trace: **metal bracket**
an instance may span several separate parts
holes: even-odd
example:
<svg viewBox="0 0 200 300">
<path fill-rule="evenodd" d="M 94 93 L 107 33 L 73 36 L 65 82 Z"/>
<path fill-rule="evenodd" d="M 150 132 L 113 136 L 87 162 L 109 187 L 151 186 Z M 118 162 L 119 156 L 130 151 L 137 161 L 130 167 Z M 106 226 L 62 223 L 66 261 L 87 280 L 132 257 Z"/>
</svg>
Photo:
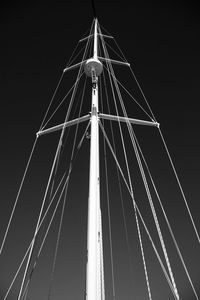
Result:
<svg viewBox="0 0 200 300">
<path fill-rule="evenodd" d="M 139 125 L 144 125 L 158 127 L 159 129 L 160 124 L 156 122 L 152 121 L 147 121 L 138 119 L 122 117 L 120 116 L 110 115 L 99 113 L 99 118 L 115 121 L 125 122 Z"/>
<path fill-rule="evenodd" d="M 63 71 L 64 72 L 74 69 L 83 65 L 87 60 L 83 60 L 83 61 L 71 66 L 65 68 Z"/>
<path fill-rule="evenodd" d="M 122 65 L 130 67 L 130 63 L 121 61 L 117 61 L 117 60 L 110 59 L 103 57 L 99 57 L 97 58 L 101 61 L 109 62 L 115 64 Z"/>
<path fill-rule="evenodd" d="M 42 135 L 56 131 L 61 130 L 64 128 L 80 123 L 86 121 L 90 119 L 90 114 L 87 115 L 73 120 L 71 120 L 69 121 L 52 127 L 50 128 L 49 128 L 39 131 L 36 133 L 37 137 L 41 136 Z"/>
<path fill-rule="evenodd" d="M 114 37 L 102 34 L 98 33 L 97 35 L 101 37 L 113 39 Z M 94 36 L 94 34 L 90 35 L 86 37 L 79 40 L 79 42 L 82 42 Z"/>
</svg>

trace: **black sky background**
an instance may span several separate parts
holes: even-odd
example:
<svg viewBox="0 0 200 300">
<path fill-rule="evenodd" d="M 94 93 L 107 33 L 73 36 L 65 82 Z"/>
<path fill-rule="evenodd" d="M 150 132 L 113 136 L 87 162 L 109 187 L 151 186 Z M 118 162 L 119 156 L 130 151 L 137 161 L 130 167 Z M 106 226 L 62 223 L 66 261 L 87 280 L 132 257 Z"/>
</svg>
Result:
<svg viewBox="0 0 200 300">
<path fill-rule="evenodd" d="M 199 40 L 200 26 L 198 5 L 194 2 L 164 1 L 103 1 L 95 2 L 99 22 L 114 36 L 134 70 L 155 115 L 166 140 L 198 229 L 200 228 L 199 215 L 199 149 L 199 130 L 200 44 Z M 45 3 L 30 2 L 8 3 L 1 4 L 1 60 L 0 74 L 1 86 L 0 90 L 1 108 L 1 151 L 0 162 L 1 170 L 0 211 L 1 217 L 0 238 L 2 238 L 34 139 L 59 78 L 77 42 L 91 25 L 93 17 L 90 1 Z M 62 237 L 63 243 L 58 262 L 54 299 L 66 299 L 68 294 L 73 299 L 83 299 L 85 258 L 88 169 L 89 141 L 83 144 L 83 154 L 78 157 L 75 167 L 74 178 L 80 185 L 73 184 L 70 193 L 75 192 L 74 201 L 70 202 L 65 221 L 66 231 Z M 39 206 L 49 169 L 48 162 L 55 150 L 55 142 L 46 137 L 37 148 L 28 186 L 24 190 L 25 196 L 21 199 L 17 217 L 14 221 L 10 235 L 0 262 L 0 298 L 2 299 L 14 272 L 28 244 Z M 163 175 L 168 167 L 162 155 L 156 153 L 157 146 L 160 150 L 162 146 L 160 141 L 155 145 L 155 136 L 151 140 L 148 132 L 138 131 L 145 148 L 145 153 L 151 153 L 150 158 L 154 173 L 160 172 L 157 181 L 165 197 L 165 203 L 179 243 L 188 264 L 196 288 L 200 296 L 199 246 L 192 231 L 191 225 L 179 196 L 172 197 L 171 188 L 175 192 L 175 182 L 172 175 Z M 142 284 L 142 269 L 136 259 L 138 250 L 132 237 L 130 238 L 132 266 L 131 268 L 125 243 L 124 233 L 118 223 L 122 214 L 116 209 L 113 215 L 113 223 L 116 227 L 115 252 L 117 299 L 131 299 L 134 293 L 136 299 L 144 299 L 146 292 Z M 47 242 L 46 253 L 35 277 L 29 299 L 45 299 L 48 283 L 47 279 L 51 267 L 49 258 L 53 255 L 52 236 Z M 151 281 L 156 299 L 173 299 L 166 284 L 162 286 L 162 275 L 146 238 L 144 238 L 147 251 L 147 260 L 151 268 Z M 181 277 L 177 281 L 182 299 L 195 299 L 178 263 L 176 255 L 172 255 L 176 275 Z M 107 276 L 107 299 L 111 299 L 111 284 L 110 267 Z M 133 220 L 128 216 L 129 231 L 131 236 L 134 235 Z M 14 287 L 13 293 L 8 300 L 16 299 L 19 280 Z M 156 157 L 165 163 L 163 168 L 159 161 L 153 166 Z M 109 256 L 106 252 L 106 263 L 110 266 Z M 115 181 L 110 188 L 115 192 Z M 39 172 L 41 165 L 45 166 L 44 170 Z M 108 236 L 104 243 L 108 246 Z M 80 193 L 83 200 L 80 204 Z M 21 204 L 27 199 L 25 206 Z M 131 206 L 127 204 L 127 212 Z M 77 167 L 81 164 L 81 170 Z"/>
</svg>

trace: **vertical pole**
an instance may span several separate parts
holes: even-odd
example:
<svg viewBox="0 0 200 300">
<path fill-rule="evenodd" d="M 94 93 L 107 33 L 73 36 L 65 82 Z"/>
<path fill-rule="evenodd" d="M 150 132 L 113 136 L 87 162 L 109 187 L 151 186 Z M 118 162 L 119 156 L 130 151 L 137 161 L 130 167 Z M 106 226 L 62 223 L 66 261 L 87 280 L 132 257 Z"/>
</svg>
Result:
<svg viewBox="0 0 200 300">
<path fill-rule="evenodd" d="M 90 151 L 90 165 L 89 188 L 88 213 L 88 220 L 87 253 L 87 273 L 86 294 L 87 292 L 86 300 L 101 300 L 101 279 L 100 268 L 101 270 L 100 261 L 100 244 L 101 246 L 100 237 L 100 224 L 99 220 L 100 208 L 100 196 L 99 165 L 99 136 L 98 113 L 98 79 L 95 72 L 95 69 L 92 69 L 92 94 L 91 117 L 91 128 Z M 97 58 L 97 19 L 95 20 L 94 37 L 94 48 L 93 59 Z"/>
<path fill-rule="evenodd" d="M 98 278 L 97 270 L 98 266 L 98 243 L 99 221 L 99 168 L 98 164 L 99 156 L 99 137 L 98 118 L 97 114 L 98 100 L 98 89 L 97 85 L 92 87 L 92 99 L 91 122 L 91 129 L 90 152 L 90 166 L 89 189 L 88 214 L 88 251 L 87 274 L 87 300 L 97 300 Z"/>
<path fill-rule="evenodd" d="M 95 19 L 94 34 L 94 46 L 93 50 L 94 50 L 93 54 L 93 58 L 96 59 L 97 59 L 98 48 L 98 44 L 97 29 L 97 19 Z"/>
</svg>

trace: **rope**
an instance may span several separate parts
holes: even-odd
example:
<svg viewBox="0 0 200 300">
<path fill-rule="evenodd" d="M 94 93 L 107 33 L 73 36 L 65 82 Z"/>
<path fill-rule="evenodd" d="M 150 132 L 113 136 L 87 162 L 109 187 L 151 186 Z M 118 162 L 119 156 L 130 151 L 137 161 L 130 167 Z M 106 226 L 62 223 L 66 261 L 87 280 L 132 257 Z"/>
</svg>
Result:
<svg viewBox="0 0 200 300">
<path fill-rule="evenodd" d="M 127 167 L 128 165 L 127 157 L 126 153 L 124 140 L 123 136 L 120 122 L 118 122 L 118 123 L 120 134 L 121 139 L 123 148 L 124 154 L 126 165 Z M 116 99 L 113 86 L 110 74 L 110 72 L 108 73 L 111 87 L 114 103 L 117 116 L 119 116 L 118 110 L 116 102 Z M 102 42 L 102 44 L 104 51 L 106 57 L 109 58 L 105 49 L 105 46 L 102 35 L 100 35 Z M 129 171 L 128 166 L 127 169 L 129 181 L 130 184 L 130 178 L 129 174 L 130 175 L 128 171 Z M 106 60 L 106 64 L 108 67 L 108 63 Z"/>
<path fill-rule="evenodd" d="M 124 58 L 120 55 L 118 55 L 120 54 L 116 52 L 113 47 L 112 48 L 110 44 L 109 46 L 109 42 L 108 44 L 104 39 L 105 44 L 119 57 L 122 61 L 126 62 L 128 62 L 126 60 L 124 61 Z"/>
<path fill-rule="evenodd" d="M 25 287 L 24 290 L 24 294 L 23 292 L 22 298 L 23 300 L 24 295 L 27 295 L 28 293 L 28 288 L 30 284 L 34 271 L 36 267 L 37 263 L 38 260 L 42 250 L 48 234 L 52 223 L 54 219 L 56 213 L 62 197 L 64 191 L 66 187 L 67 184 L 68 186 L 69 178 L 71 171 L 70 172 L 69 170 L 68 175 L 64 184 L 60 195 L 56 205 L 55 207 L 52 215 L 48 226 L 41 244 L 39 250 L 32 268 L 30 272 L 30 274 Z M 63 175 L 63 177 L 62 180 L 64 177 Z"/>
<path fill-rule="evenodd" d="M 149 188 L 141 161 L 138 151 L 137 146 L 135 142 L 133 134 L 132 134 L 130 122 L 127 122 L 127 126 L 131 140 L 136 156 L 139 167 L 143 181 L 146 191 L 150 205 L 154 219 L 158 234 L 161 244 L 169 272 L 174 289 L 177 299 L 179 299 L 178 290 L 177 290 L 174 278 L 170 264 L 166 248 L 161 231 L 156 213 Z M 122 98 L 117 82 L 117 81 L 114 80 L 115 85 L 122 109 L 125 117 L 128 117 L 127 114 Z M 115 77 L 114 71 L 111 64 L 110 63 L 110 68 L 111 72 Z M 106 50 L 105 48 L 105 53 L 107 54 Z"/>
<path fill-rule="evenodd" d="M 188 271 L 182 255 L 179 247 L 172 229 L 168 219 L 167 215 L 163 206 L 158 192 L 156 187 L 152 176 L 146 160 L 144 156 L 138 141 L 135 135 L 134 131 L 133 130 L 134 137 L 136 141 L 137 145 L 145 165 L 150 178 L 152 184 L 157 197 L 163 213 L 165 219 L 170 233 L 176 249 L 185 271 L 191 286 L 197 300 L 199 300 L 199 298 L 195 289 L 192 281 Z"/>
<path fill-rule="evenodd" d="M 62 72 L 62 75 L 61 75 L 55 90 L 51 99 L 48 107 L 45 114 L 40 127 L 40 130 L 45 127 L 46 125 L 43 127 L 43 125 L 48 113 L 54 99 L 59 87 L 64 75 L 64 72 Z M 79 43 L 77 43 L 67 63 L 66 62 L 66 66 L 65 68 L 69 67 L 72 63 L 78 56 L 84 48 L 83 46 L 72 60 L 72 58 L 75 53 L 76 49 L 77 50 Z M 48 123 L 49 122 L 48 120 L 46 124 Z M 64 101 L 63 99 L 62 103 Z M 67 96 L 64 98 L 65 99 Z"/>
<path fill-rule="evenodd" d="M 48 233 L 55 214 L 57 210 L 59 204 L 61 200 L 62 195 L 65 188 L 67 189 L 69 180 L 73 165 L 76 159 L 78 152 L 79 151 L 81 147 L 88 128 L 89 126 L 89 121 L 88 124 L 79 143 L 77 147 L 77 150 L 75 154 L 73 159 L 71 159 L 71 164 L 69 169 L 68 174 L 65 185 L 64 186 L 62 190 L 59 198 L 54 211 L 48 227 L 44 238 L 41 245 L 32 269 L 30 273 L 29 278 L 27 282 L 26 286 L 24 290 L 24 294 L 25 294 L 30 282 L 35 268 L 39 257 L 41 252 Z M 54 194 L 41 220 L 38 230 L 38 232 L 45 219 L 50 208 L 59 189 L 66 173 L 67 172 L 65 172 Z"/>
<path fill-rule="evenodd" d="M 56 94 L 58 90 L 58 88 L 59 88 L 64 75 L 64 72 L 62 72 L 62 75 L 60 77 L 56 87 L 53 94 L 47 109 L 42 121 L 41 126 L 40 124 L 40 129 L 38 130 L 41 130 L 43 126 L 45 120 L 52 104 Z"/>
<path fill-rule="evenodd" d="M 101 28 L 105 31 L 108 36 L 112 36 L 112 35 L 105 27 L 101 25 Z M 121 53 L 124 58 L 125 61 L 126 59 L 121 51 L 120 47 L 119 49 Z M 115 41 L 115 38 L 113 37 L 112 39 Z M 116 43 L 117 42 L 115 42 L 115 43 Z"/>
<path fill-rule="evenodd" d="M 18 275 L 25 260 L 31 247 L 32 242 L 31 242 L 21 262 L 18 268 L 16 273 L 15 274 L 13 279 L 5 295 L 3 300 L 6 300 L 9 293 Z"/>
<path fill-rule="evenodd" d="M 61 214 L 59 226 L 57 238 L 55 250 L 53 262 L 51 275 L 50 282 L 49 290 L 47 299 L 50 300 L 52 291 L 54 277 L 55 271 L 56 262 L 57 258 L 58 251 L 60 239 L 62 226 L 64 214 L 64 212 L 66 204 L 66 198 L 68 189 L 68 185 L 69 181 L 68 181 L 66 186 L 65 188 L 65 192 L 63 204 Z"/>
<path fill-rule="evenodd" d="M 158 194 L 157 194 L 162 210 L 166 220 L 169 230 L 176 248 L 179 256 L 181 260 L 183 266 L 192 288 L 195 295 L 197 299 L 199 299 L 195 290 L 187 269 L 182 256 L 179 248 L 175 238 L 168 220 Z M 166 150 L 173 169 L 175 175 L 180 189 L 186 205 L 191 221 L 195 231 L 197 237 L 199 242 L 200 242 L 199 234 L 198 233 L 193 219 L 188 205 L 182 188 L 179 180 L 173 163 L 168 150 L 160 129 L 159 130 L 160 134 L 164 144 Z M 132 74 L 145 100 L 148 107 L 151 112 L 155 120 L 155 118 L 151 109 L 138 81 L 132 69 L 131 70 Z M 155 186 L 153 182 L 154 188 L 155 190 Z M 157 193 L 157 189 L 156 192 Z"/>
<path fill-rule="evenodd" d="M 144 171 L 139 154 L 137 148 L 134 138 L 132 134 L 131 128 L 132 128 L 129 122 L 127 122 L 127 125 L 132 143 L 136 156 L 139 167 L 148 198 L 152 212 L 156 227 L 163 251 L 167 265 L 168 269 L 171 279 L 174 289 L 177 299 L 179 299 L 178 291 L 176 286 L 174 278 L 170 264 L 166 248 L 162 234 L 158 220 L 154 206 L 151 195 L 148 185 L 146 177 Z M 117 83 L 116 82 L 116 87 L 120 101 L 124 114 L 127 118 L 127 115 L 121 96 Z M 114 72 L 113 70 L 112 68 L 112 72 Z"/>
<path fill-rule="evenodd" d="M 85 91 L 87 79 L 87 77 L 85 77 L 84 85 L 83 88 L 82 93 L 81 102 L 78 115 L 78 118 L 80 118 L 82 108 L 84 96 L 85 95 Z M 77 136 L 79 125 L 80 123 L 78 122 L 76 126 L 76 130 L 74 140 L 72 152 L 71 157 L 71 161 L 72 161 L 74 153 L 75 147 Z"/>
<path fill-rule="evenodd" d="M 92 24 L 85 32 L 81 37 L 80 40 L 87 37 L 89 35 L 91 35 L 91 26 L 93 29 L 95 20 L 93 18 Z"/>
<path fill-rule="evenodd" d="M 45 193 L 40 211 L 35 231 L 31 244 L 29 246 L 25 256 L 24 257 L 20 266 L 17 271 L 11 284 L 5 297 L 5 300 L 15 280 L 28 253 L 29 251 L 29 254 L 26 265 L 21 285 L 20 290 L 18 296 L 18 300 L 20 300 L 25 281 L 25 280 L 32 255 L 35 242 L 35 239 L 41 224 L 40 222 L 44 206 L 46 200 L 47 192 L 49 188 L 54 169 L 57 162 L 57 160 L 62 142 L 61 143 L 64 133 L 64 127 L 63 129 L 60 136 L 60 137 L 56 152 L 51 170 Z M 22 179 L 18 193 L 16 199 L 6 231 L 5 235 L 4 236 L 3 242 L 1 246 L 0 253 L 1 254 L 7 235 L 13 216 L 18 200 L 27 171 L 30 163 L 37 139 L 37 136 L 33 147 Z M 49 105 L 45 115 L 41 124 L 40 129 L 42 128 L 45 119 L 47 115 L 54 98 L 57 91 L 60 85 L 63 75 L 63 73 L 57 85 Z M 67 120 L 70 112 L 76 89 L 77 83 L 77 79 L 76 81 L 72 88 L 74 88 L 67 114 L 66 115 L 65 121 Z M 84 54 L 84 56 L 86 55 L 86 51 L 87 49 L 88 43 L 87 43 Z M 79 78 L 81 68 L 80 67 L 79 72 L 77 78 L 80 79 L 80 76 Z"/>
<path fill-rule="evenodd" d="M 123 58 L 123 60 L 127 62 L 126 58 L 123 53 L 117 42 L 115 38 L 113 38 L 113 39 L 115 43 Z M 111 32 L 110 34 L 107 29 L 106 29 L 102 26 L 101 26 L 106 32 L 107 34 L 111 36 Z"/>
<path fill-rule="evenodd" d="M 106 193 L 108 216 L 109 234 L 110 253 L 111 261 L 111 267 L 112 283 L 112 287 L 113 299 L 115 299 L 116 295 L 115 288 L 115 284 L 114 269 L 113 254 L 112 235 L 111 220 L 110 205 L 110 201 L 108 185 L 108 174 L 107 159 L 106 146 L 105 142 L 105 138 L 103 135 L 103 143 L 104 155 L 104 159 L 106 183 Z M 102 109 L 103 111 L 103 104 L 102 97 L 102 93 L 100 93 L 100 97 Z M 101 81 L 101 76 L 100 78 L 100 83 Z M 107 89 L 106 91 L 106 96 L 107 94 Z M 101 89 L 100 90 L 101 92 Z M 104 121 L 103 122 L 104 124 Z"/>
<path fill-rule="evenodd" d="M 72 52 L 72 53 L 67 63 L 66 64 L 65 68 L 69 67 L 72 62 L 74 59 L 74 57 L 72 60 L 73 55 L 74 55 L 76 50 L 77 50 L 79 43 L 77 43 L 73 51 Z M 82 51 L 82 48 L 81 49 Z"/>
<path fill-rule="evenodd" d="M 25 179 L 28 169 L 29 166 L 33 155 L 33 153 L 35 149 L 37 141 L 37 136 L 36 138 L 33 145 L 30 155 L 28 159 L 22 179 L 20 185 L 14 204 L 10 217 L 8 223 L 3 239 L 0 250 L 0 256 L 3 250 L 4 246 L 10 227 L 13 217 L 18 201 Z"/>
<path fill-rule="evenodd" d="M 112 282 L 112 286 L 113 298 L 114 300 L 116 296 L 115 289 L 115 285 L 114 272 L 113 255 L 112 238 L 111 220 L 110 205 L 110 200 L 108 186 L 108 173 L 107 160 L 107 156 L 105 142 L 105 136 L 103 140 L 104 146 L 104 159 L 105 169 L 106 187 L 107 203 L 108 215 L 109 233 L 110 251 L 111 260 L 111 264 Z"/>
<path fill-rule="evenodd" d="M 155 120 L 153 119 L 152 118 L 148 113 L 141 105 L 133 96 L 124 86 L 115 76 L 115 75 L 111 73 L 113 72 L 110 72 L 108 68 L 105 67 L 106 69 L 110 74 L 113 78 L 113 79 L 117 81 L 117 82 L 125 91 L 134 101 L 142 110 L 153 122 Z"/>
<path fill-rule="evenodd" d="M 134 148 L 140 170 L 142 176 L 143 182 L 145 186 L 146 191 L 149 201 L 152 212 L 157 230 L 165 258 L 169 272 L 174 288 L 177 298 L 178 299 L 179 299 L 178 290 L 177 290 L 174 278 L 170 264 L 166 248 L 162 234 L 158 220 L 155 209 L 152 199 L 150 191 L 144 171 L 142 164 L 137 147 L 136 143 L 132 135 L 132 140 Z"/>
<path fill-rule="evenodd" d="M 145 222 L 139 209 L 133 197 L 132 196 L 130 188 L 127 182 L 123 172 L 119 163 L 113 150 L 109 140 L 105 131 L 100 121 L 99 124 L 108 145 L 115 161 L 118 168 L 126 186 L 129 193 L 133 202 L 133 203 L 136 207 L 138 214 L 150 241 L 159 263 L 161 267 L 166 279 L 169 286 L 175 299 L 176 300 L 177 300 L 177 298 L 172 284 L 168 274 L 163 263 L 157 250 L 154 243 L 152 238 L 149 232 Z"/>
<path fill-rule="evenodd" d="M 56 263 L 58 250 L 61 232 L 63 220 L 64 212 L 66 204 L 66 200 L 68 188 L 68 182 L 66 188 L 64 198 L 62 210 L 60 220 L 57 238 L 56 245 L 55 249 L 53 262 L 49 288 L 48 297 L 47 299 L 50 300 L 52 291 L 53 282 L 54 278 L 55 270 Z M 71 156 L 70 170 L 69 171 L 71 174 L 72 165 L 73 160 L 74 162 L 74 153 L 77 137 L 78 130 L 79 126 L 79 121 L 76 126 L 76 130 L 74 140 Z M 81 111 L 82 107 L 85 90 L 87 77 L 85 79 L 83 90 L 82 92 L 81 103 L 79 110 L 78 118 L 80 118 Z M 79 150 L 81 146 L 79 142 L 79 148 L 76 150 Z M 82 141 L 84 140 L 82 139 L 81 139 Z"/>
<path fill-rule="evenodd" d="M 89 121 L 88 124 L 80 141 L 77 147 L 77 151 L 75 154 L 73 159 L 71 159 L 71 163 L 67 178 L 66 183 L 62 191 L 61 190 L 61 194 L 56 206 L 53 216 L 54 216 L 61 199 L 63 192 L 64 188 L 68 189 L 68 183 L 70 174 L 71 174 L 73 163 L 75 160 L 77 156 L 79 150 L 82 144 L 88 128 L 89 126 Z M 50 229 L 47 229 L 47 231 L 44 238 L 40 248 L 31 273 L 31 275 L 27 283 L 24 293 L 24 295 L 31 279 L 33 272 L 36 266 L 37 261 L 39 257 L 45 241 L 46 239 L 47 234 L 49 230 Z M 56 191 L 53 196 L 49 205 L 46 210 L 45 214 L 44 214 L 39 227 L 38 230 L 38 232 L 52 204 L 55 197 L 64 177 L 65 173 L 64 174 L 58 186 Z M 49 228 L 53 220 L 54 219 L 51 219 L 52 221 L 50 221 Z M 67 188 L 66 186 L 67 183 Z M 57 249 L 56 252 L 57 253 Z M 57 254 L 55 255 L 57 256 Z M 56 259 L 55 260 L 56 262 Z M 23 299 L 23 296 L 22 297 Z"/>
<path fill-rule="evenodd" d="M 200 244 L 200 239 L 195 223 L 190 210 L 189 206 L 187 202 L 187 200 L 182 187 L 176 171 L 175 166 L 173 162 L 170 154 L 166 143 L 164 138 L 160 129 L 159 128 L 159 132 L 163 143 L 168 157 L 170 162 L 176 179 L 180 190 L 184 201 L 189 215 L 191 221 L 197 238 L 197 239 Z"/>
<path fill-rule="evenodd" d="M 60 148 L 62 144 L 62 140 L 64 135 L 65 129 L 65 127 L 63 127 L 58 144 L 56 152 L 53 163 L 48 181 L 45 193 L 40 211 L 36 227 L 33 239 L 33 243 L 31 247 L 24 274 L 21 285 L 18 297 L 18 300 L 20 300 L 26 276 L 27 276 L 28 266 L 29 268 L 31 257 L 33 252 L 33 248 L 35 241 L 36 236 L 38 229 L 38 228 L 42 214 L 45 202 L 46 202 L 47 192 L 48 192 L 50 183 L 57 159 L 58 154 L 60 150 Z M 72 94 L 68 109 L 66 115 L 64 123 L 68 120 L 71 110 L 74 100 L 75 95 L 77 88 L 78 82 L 77 84 L 77 80 L 72 93 Z M 87 42 L 83 56 L 82 61 L 85 59 L 86 54 L 88 47 L 88 42 Z M 79 78 L 82 69 L 82 65 L 81 65 L 78 72 L 77 78 Z"/>
<path fill-rule="evenodd" d="M 28 270 L 30 264 L 31 256 L 32 258 L 33 249 L 37 233 L 41 218 L 43 211 L 44 206 L 46 201 L 47 195 L 52 177 L 55 166 L 62 142 L 61 143 L 64 132 L 64 130 L 63 129 L 58 143 L 58 144 L 56 152 L 52 166 L 50 174 L 46 188 L 44 197 L 42 203 L 39 215 L 36 226 L 35 231 L 33 238 L 33 242 L 30 250 L 26 266 L 20 289 L 18 297 L 18 300 L 22 299 L 21 298 L 23 288 L 25 280 Z"/>
<path fill-rule="evenodd" d="M 77 58 L 83 50 L 84 48 L 85 50 L 85 46 L 83 46 L 76 55 L 65 68 L 67 68 L 71 66 L 72 64 Z"/>
<path fill-rule="evenodd" d="M 30 250 L 26 266 L 19 293 L 18 298 L 18 300 L 22 299 L 21 298 L 23 288 L 27 274 L 31 259 L 33 251 L 33 248 L 35 241 L 38 229 L 43 211 L 47 196 L 47 195 L 52 177 L 53 173 L 56 163 L 58 155 L 59 154 L 62 143 L 63 136 L 64 134 L 65 128 L 63 127 L 58 144 L 56 152 L 52 166 L 49 177 L 45 192 L 45 194 L 42 203 L 38 219 L 35 231 L 33 238 L 33 242 Z M 66 116 L 65 121 L 65 123 L 68 118 L 69 113 L 70 113 L 75 91 L 75 85 L 73 92 L 69 106 Z"/>
<path fill-rule="evenodd" d="M 55 167 L 54 174 L 54 178 L 53 178 L 50 192 L 49 199 L 51 199 L 55 183 L 56 176 L 58 168 L 60 156 L 61 152 L 59 150 L 58 157 Z"/>
<path fill-rule="evenodd" d="M 25 260 L 26 256 L 27 256 L 33 242 L 33 239 L 32 239 L 22 260 L 19 266 L 9 287 L 4 298 L 4 300 L 6 300 L 7 297 L 16 279 L 16 278 L 18 275 Z M 52 199 L 53 200 L 56 195 L 59 188 L 61 184 L 65 174 L 64 174 L 60 182 L 54 195 Z M 41 226 L 42 226 L 44 220 L 46 216 L 47 210 L 45 214 L 44 213 L 43 219 L 42 219 L 39 227 L 38 230 L 39 231 Z M 49 208 L 50 207 L 46 208 L 49 209 Z M 51 206 L 51 203 L 50 204 Z"/>
<path fill-rule="evenodd" d="M 130 70 L 134 78 L 141 93 L 143 97 L 143 98 L 145 101 L 148 107 L 151 114 L 152 114 L 153 120 L 157 121 L 156 120 L 156 119 L 152 110 L 147 100 L 146 96 L 145 96 L 140 84 L 139 83 L 137 79 L 135 74 L 132 69 L 130 65 Z"/>
<path fill-rule="evenodd" d="M 145 272 L 145 276 L 147 287 L 149 299 L 152 300 L 151 291 L 149 280 L 149 278 L 147 270 L 145 257 L 143 245 L 141 234 L 139 223 L 139 221 L 137 215 L 137 210 L 134 202 L 134 208 L 136 221 L 138 234 L 140 245 L 141 252 L 142 256 L 144 271 Z"/>
<path fill-rule="evenodd" d="M 139 85 L 139 81 L 138 81 L 136 76 L 131 67 L 130 65 L 130 70 L 132 74 L 139 89 L 142 95 L 142 96 L 145 101 L 147 106 L 148 106 L 149 110 L 152 115 L 154 121 L 155 120 L 156 122 L 156 119 L 150 106 L 147 100 L 146 96 L 145 96 L 140 84 Z M 127 60 L 124 54 L 123 53 L 123 52 L 119 46 L 116 40 L 114 38 L 114 41 L 116 45 L 123 57 L 126 62 L 127 62 Z M 108 32 L 104 27 L 105 32 L 106 30 L 108 34 L 111 34 L 109 33 Z"/>
<path fill-rule="evenodd" d="M 72 86 L 68 91 L 67 93 L 63 98 L 59 104 L 49 118 L 46 122 L 41 129 L 42 130 L 45 128 L 48 123 L 52 118 L 58 110 L 65 100 L 70 93 L 74 88 L 75 86 L 81 78 L 84 73 L 84 72 L 78 77 L 77 78 L 75 82 Z"/>
<path fill-rule="evenodd" d="M 26 292 L 25 292 L 23 297 L 21 298 L 25 300 L 27 299 L 28 291 L 27 289 Z"/>
<path fill-rule="evenodd" d="M 145 273 L 146 283 L 147 281 L 147 286 L 149 297 L 150 300 L 152 299 L 151 296 L 149 281 L 146 266 L 145 260 L 143 247 L 140 230 L 139 223 L 138 221 L 136 208 L 134 203 L 134 208 L 136 221 L 138 234 L 139 238 L 140 245 L 142 256 L 143 264 Z M 132 184 L 128 162 L 127 155 L 122 132 L 121 125 L 120 121 L 118 121 L 119 129 L 120 129 L 120 133 L 123 149 L 126 166 L 127 171 L 128 175 L 129 184 L 131 192 L 132 197 L 134 200 L 134 196 Z M 114 93 L 113 93 L 113 97 L 115 105 L 116 113 L 117 111 L 117 116 L 119 116 L 118 111 L 118 110 Z M 103 44 L 103 48 L 106 56 L 109 58 L 108 55 L 107 50 L 105 46 L 105 44 Z M 110 76 L 109 75 L 112 91 L 113 91 L 113 87 Z M 112 71 L 112 66 L 110 63 L 110 67 Z M 110 72 L 109 73 L 110 75 Z M 135 204 L 135 201 L 134 202 Z"/>
<path fill-rule="evenodd" d="M 127 227 L 125 213 L 123 200 L 121 183 L 120 179 L 119 170 L 117 166 L 116 164 L 116 166 L 117 176 L 119 189 L 120 197 L 121 204 L 122 208 L 123 219 L 124 229 L 126 240 L 127 250 L 128 248 L 129 265 L 131 277 L 133 278 L 133 273 L 131 256 L 131 252 L 129 242 L 128 232 Z M 111 114 L 110 111 L 110 107 L 108 97 L 108 92 L 106 88 L 106 84 L 105 75 L 103 71 L 103 77 L 105 89 L 106 99 L 109 114 Z M 113 146 L 114 148 L 114 152 L 116 155 L 116 147 L 113 130 L 112 122 L 110 120 L 111 133 Z M 102 103 L 102 111 L 103 109 L 103 101 Z M 103 126 L 104 124 L 104 119 L 103 121 Z M 101 77 L 100 78 L 101 80 Z"/>
<path fill-rule="evenodd" d="M 73 89 L 75 88 L 78 82 L 81 78 L 84 73 L 83 71 L 82 74 L 80 74 L 83 66 L 81 65 L 79 69 L 78 75 L 76 80 L 72 87 L 70 89 L 67 93 L 63 98 L 62 100 L 50 117 L 47 121 L 43 127 L 44 128 L 51 119 L 62 104 L 65 100 L 69 94 L 72 90 Z M 90 41 L 88 40 L 86 44 L 84 54 L 83 53 L 82 61 L 84 61 L 86 56 L 86 52 L 87 52 L 89 47 Z M 91 34 L 94 23 L 94 20 L 93 20 L 89 35 Z M 66 68 L 69 64 L 74 52 L 75 52 L 75 49 L 74 51 L 72 54 L 68 64 L 67 63 Z"/>
</svg>

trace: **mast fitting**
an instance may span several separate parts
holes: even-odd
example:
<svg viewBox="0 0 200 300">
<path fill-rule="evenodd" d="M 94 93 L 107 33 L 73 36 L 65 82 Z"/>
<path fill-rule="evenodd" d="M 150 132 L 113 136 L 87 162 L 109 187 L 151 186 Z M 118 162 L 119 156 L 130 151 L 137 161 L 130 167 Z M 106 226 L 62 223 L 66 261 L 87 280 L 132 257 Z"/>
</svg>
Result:
<svg viewBox="0 0 200 300">
<path fill-rule="evenodd" d="M 84 70 L 87 76 L 92 77 L 92 74 L 94 71 L 97 77 L 101 74 L 103 70 L 103 66 L 101 62 L 100 62 L 98 58 L 97 59 L 95 58 L 91 58 L 87 60 L 84 66 Z"/>
</svg>

